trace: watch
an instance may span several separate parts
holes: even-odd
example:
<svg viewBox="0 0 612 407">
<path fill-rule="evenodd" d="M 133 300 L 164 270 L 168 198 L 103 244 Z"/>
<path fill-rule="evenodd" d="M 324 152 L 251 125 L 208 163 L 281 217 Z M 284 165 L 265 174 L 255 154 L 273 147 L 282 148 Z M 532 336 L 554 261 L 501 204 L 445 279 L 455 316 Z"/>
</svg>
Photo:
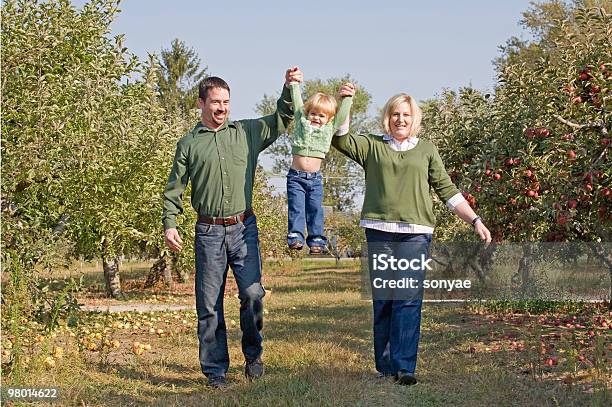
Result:
<svg viewBox="0 0 612 407">
<path fill-rule="evenodd" d="M 480 220 L 481 222 L 482 220 L 480 216 L 476 216 L 471 222 L 471 225 L 475 227 L 476 223 Z"/>
</svg>

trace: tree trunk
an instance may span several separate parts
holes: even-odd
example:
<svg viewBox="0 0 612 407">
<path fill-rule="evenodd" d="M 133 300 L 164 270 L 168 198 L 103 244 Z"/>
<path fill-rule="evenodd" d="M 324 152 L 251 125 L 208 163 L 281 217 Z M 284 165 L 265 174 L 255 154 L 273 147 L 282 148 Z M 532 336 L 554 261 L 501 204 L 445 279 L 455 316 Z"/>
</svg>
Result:
<svg viewBox="0 0 612 407">
<path fill-rule="evenodd" d="M 609 296 L 608 301 L 608 309 L 612 312 L 612 253 L 603 246 L 611 243 L 605 243 L 593 242 L 588 245 L 595 255 L 599 259 L 608 267 L 608 271 L 610 280 Z"/>
<path fill-rule="evenodd" d="M 523 247 L 523 255 L 519 262 L 519 267 L 517 273 L 520 277 L 521 281 L 521 293 L 523 299 L 528 299 L 528 296 L 532 294 L 532 275 L 534 267 L 533 258 L 534 251 L 535 251 L 533 243 L 525 243 Z"/>
<path fill-rule="evenodd" d="M 186 283 L 189 279 L 189 273 L 185 271 L 178 266 L 178 262 L 179 254 L 175 252 L 171 252 L 169 256 L 170 258 L 170 265 L 174 276 L 179 283 Z"/>
<path fill-rule="evenodd" d="M 105 280 L 107 295 L 110 297 L 123 299 L 124 295 L 121 290 L 120 274 L 119 265 L 119 256 L 102 256 L 103 268 Z"/>
<path fill-rule="evenodd" d="M 149 288 L 153 286 L 161 279 L 163 279 L 166 286 L 171 286 L 172 282 L 172 271 L 168 261 L 168 256 L 164 253 L 152 266 L 149 271 L 145 284 L 145 288 Z"/>
</svg>

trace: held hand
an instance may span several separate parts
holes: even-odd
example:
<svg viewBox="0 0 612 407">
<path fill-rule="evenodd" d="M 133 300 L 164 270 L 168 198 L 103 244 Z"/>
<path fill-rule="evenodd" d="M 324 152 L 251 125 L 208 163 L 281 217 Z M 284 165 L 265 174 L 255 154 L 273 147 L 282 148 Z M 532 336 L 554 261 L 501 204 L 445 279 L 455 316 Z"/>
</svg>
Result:
<svg viewBox="0 0 612 407">
<path fill-rule="evenodd" d="M 165 242 L 168 247 L 172 250 L 178 252 L 182 251 L 182 244 L 183 242 L 176 228 L 170 228 L 165 231 Z"/>
<path fill-rule="evenodd" d="M 475 233 L 479 235 L 481 239 L 485 241 L 485 245 L 488 246 L 492 239 L 491 238 L 491 234 L 487 227 L 485 226 L 483 222 L 479 220 L 474 226 L 474 229 Z"/>
<path fill-rule="evenodd" d="M 342 85 L 337 94 L 338 98 L 340 98 L 350 96 L 354 96 L 357 89 L 355 85 L 352 83 L 348 82 L 343 85 Z"/>
<path fill-rule="evenodd" d="M 285 77 L 285 85 L 288 86 L 292 83 L 299 83 L 303 82 L 303 74 L 299 67 L 296 67 L 298 66 L 287 69 Z"/>
</svg>

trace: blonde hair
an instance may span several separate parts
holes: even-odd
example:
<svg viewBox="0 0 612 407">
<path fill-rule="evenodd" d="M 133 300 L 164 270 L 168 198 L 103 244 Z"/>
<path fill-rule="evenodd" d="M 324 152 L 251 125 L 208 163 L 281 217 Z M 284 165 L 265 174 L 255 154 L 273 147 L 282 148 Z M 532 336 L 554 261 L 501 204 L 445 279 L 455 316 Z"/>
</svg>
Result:
<svg viewBox="0 0 612 407">
<path fill-rule="evenodd" d="M 385 105 L 383 111 L 382 121 L 381 123 L 385 133 L 390 135 L 390 128 L 389 123 L 394 110 L 402 103 L 408 103 L 412 117 L 412 122 L 409 131 L 409 136 L 412 137 L 417 135 L 421 129 L 422 112 L 414 98 L 404 93 L 400 93 L 390 98 Z"/>
<path fill-rule="evenodd" d="M 315 109 L 319 110 L 328 115 L 330 120 L 334 117 L 336 113 L 337 103 L 335 98 L 320 92 L 317 92 L 306 101 L 304 105 L 304 111 L 307 116 L 311 110 Z"/>
</svg>

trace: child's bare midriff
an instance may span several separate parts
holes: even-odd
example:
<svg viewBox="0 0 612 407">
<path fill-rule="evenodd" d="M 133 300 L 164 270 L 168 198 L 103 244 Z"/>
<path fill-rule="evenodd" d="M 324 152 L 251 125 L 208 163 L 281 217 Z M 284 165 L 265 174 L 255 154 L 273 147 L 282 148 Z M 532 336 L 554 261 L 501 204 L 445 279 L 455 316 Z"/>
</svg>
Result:
<svg viewBox="0 0 612 407">
<path fill-rule="evenodd" d="M 300 171 L 311 172 L 316 172 L 320 170 L 321 166 L 322 159 L 320 158 L 300 156 L 301 155 L 293 155 L 293 158 L 291 167 L 296 170 Z"/>
</svg>

